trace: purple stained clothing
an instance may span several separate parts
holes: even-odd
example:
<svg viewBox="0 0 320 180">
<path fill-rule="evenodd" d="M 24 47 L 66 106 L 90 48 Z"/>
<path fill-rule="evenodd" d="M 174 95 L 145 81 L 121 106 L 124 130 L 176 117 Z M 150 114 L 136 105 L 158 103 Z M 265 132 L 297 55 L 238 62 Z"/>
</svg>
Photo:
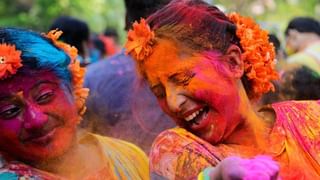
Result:
<svg viewBox="0 0 320 180">
<path fill-rule="evenodd" d="M 91 126 L 94 132 L 113 137 L 129 141 L 139 146 L 144 150 L 148 152 L 155 137 L 163 130 L 173 127 L 174 123 L 162 112 L 154 96 L 147 85 L 138 79 L 132 59 L 124 54 L 124 50 L 122 52 L 106 60 L 92 64 L 87 67 L 87 73 L 85 77 L 85 86 L 90 89 L 90 94 L 87 100 L 87 112 L 85 116 L 84 124 Z"/>
</svg>

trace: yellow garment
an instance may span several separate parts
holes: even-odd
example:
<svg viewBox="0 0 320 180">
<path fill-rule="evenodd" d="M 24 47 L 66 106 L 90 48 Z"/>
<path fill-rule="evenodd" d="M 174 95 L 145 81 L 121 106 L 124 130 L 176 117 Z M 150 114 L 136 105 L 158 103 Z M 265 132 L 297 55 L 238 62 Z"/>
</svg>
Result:
<svg viewBox="0 0 320 180">
<path fill-rule="evenodd" d="M 304 65 L 311 69 L 320 74 L 320 42 L 318 42 L 311 45 L 301 52 L 299 52 L 288 57 L 287 62 L 290 64 L 299 64 Z"/>
<path fill-rule="evenodd" d="M 149 179 L 149 168 L 148 159 L 144 152 L 134 145 L 130 143 L 121 140 L 89 133 L 85 133 L 79 140 L 80 144 L 90 143 L 90 144 L 94 143 L 98 148 L 100 150 L 103 163 L 106 164 L 106 167 L 101 169 L 94 177 L 89 177 L 86 179 L 106 179 L 110 180 L 117 179 L 125 180 L 129 179 L 138 180 L 145 180 Z"/>
<path fill-rule="evenodd" d="M 78 132 L 78 145 L 94 147 L 95 151 L 92 151 L 98 158 L 101 162 L 98 167 L 85 176 L 80 178 L 82 180 L 146 180 L 150 179 L 149 174 L 149 168 L 147 156 L 136 146 L 130 143 L 117 139 L 102 136 L 86 132 Z M 66 178 L 52 172 L 47 172 L 16 161 L 7 161 L 0 155 L 0 179 L 28 179 L 65 180 L 71 180 L 75 179 L 78 180 L 80 176 L 74 177 L 70 176 Z M 84 161 L 82 167 L 86 168 L 85 164 L 92 166 L 94 161 L 90 162 Z M 92 157 L 93 156 L 89 153 L 84 155 L 88 157 Z M 64 167 L 59 167 L 61 168 L 65 170 Z M 86 159 L 90 161 L 90 158 Z M 80 173 L 78 170 L 76 173 Z"/>
</svg>

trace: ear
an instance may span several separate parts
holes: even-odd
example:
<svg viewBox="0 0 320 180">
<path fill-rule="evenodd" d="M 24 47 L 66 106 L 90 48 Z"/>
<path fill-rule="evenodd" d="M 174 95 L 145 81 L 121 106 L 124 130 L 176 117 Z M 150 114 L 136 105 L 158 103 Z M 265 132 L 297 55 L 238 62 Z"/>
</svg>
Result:
<svg viewBox="0 0 320 180">
<path fill-rule="evenodd" d="M 232 44 L 233 45 L 230 45 L 225 54 L 225 55 L 227 62 L 229 70 L 233 75 L 236 78 L 241 78 L 244 72 L 244 64 L 241 58 L 241 52 L 240 48 L 236 45 Z"/>
</svg>

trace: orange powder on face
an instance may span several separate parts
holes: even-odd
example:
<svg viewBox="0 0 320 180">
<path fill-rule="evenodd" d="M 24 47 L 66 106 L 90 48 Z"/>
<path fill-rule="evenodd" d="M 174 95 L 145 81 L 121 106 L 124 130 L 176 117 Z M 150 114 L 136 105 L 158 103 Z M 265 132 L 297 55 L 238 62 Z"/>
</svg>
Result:
<svg viewBox="0 0 320 180">
<path fill-rule="evenodd" d="M 153 50 L 153 54 L 147 59 L 145 59 L 144 64 L 141 66 L 149 83 L 161 106 L 179 125 L 183 126 L 185 123 L 180 118 L 185 111 L 180 109 L 190 110 L 198 106 L 209 106 L 212 110 L 212 114 L 207 118 L 210 125 L 198 129 L 194 129 L 195 134 L 213 143 L 219 142 L 226 138 L 232 131 L 236 125 L 240 122 L 238 113 L 239 109 L 239 96 L 235 77 L 233 77 L 228 67 L 221 54 L 214 52 L 205 52 L 198 54 L 187 55 L 180 52 L 185 52 L 185 49 L 176 46 L 172 41 L 166 40 L 159 40 Z M 182 100 L 189 103 L 184 106 L 180 105 Z M 188 82 L 184 84 L 185 78 Z M 191 77 L 188 75 L 191 73 Z"/>
<path fill-rule="evenodd" d="M 179 47 L 172 41 L 163 39 L 159 39 L 156 44 L 153 48 L 153 53 L 140 64 L 140 68 L 141 72 L 145 74 L 150 86 L 156 85 L 161 82 L 165 84 L 167 79 L 170 75 L 174 74 L 189 70 L 194 73 L 200 75 L 196 77 L 200 80 L 200 81 L 188 85 L 188 91 L 194 92 L 198 89 L 211 89 L 222 94 L 226 93 L 226 90 L 229 86 L 229 82 L 223 81 L 219 81 L 223 76 L 230 77 L 230 73 L 228 71 L 222 58 L 221 54 L 214 52 L 204 52 L 200 54 L 196 53 L 191 54 L 187 54 L 188 50 L 187 48 Z"/>
<path fill-rule="evenodd" d="M 159 77 L 159 73 L 163 76 L 167 76 L 171 73 L 177 72 L 178 69 L 189 68 L 193 65 L 191 64 L 185 64 L 185 67 L 181 67 L 181 65 L 178 60 L 182 59 L 179 56 L 179 51 L 176 46 L 172 41 L 166 40 L 158 40 L 156 45 L 153 48 L 153 52 L 149 57 L 145 59 L 142 66 L 140 66 L 142 71 L 146 73 L 148 81 L 152 84 L 160 80 Z"/>
</svg>

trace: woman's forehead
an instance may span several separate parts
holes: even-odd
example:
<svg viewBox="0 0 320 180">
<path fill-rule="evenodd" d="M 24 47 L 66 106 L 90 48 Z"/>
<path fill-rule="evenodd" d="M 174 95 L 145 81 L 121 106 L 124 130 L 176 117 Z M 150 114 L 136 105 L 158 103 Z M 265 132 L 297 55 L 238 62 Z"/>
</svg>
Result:
<svg viewBox="0 0 320 180">
<path fill-rule="evenodd" d="M 171 41 L 167 40 L 160 40 L 153 48 L 153 52 L 145 61 L 143 66 L 143 70 L 146 72 L 147 76 L 162 75 L 169 76 L 170 74 L 185 70 L 192 68 L 201 57 L 198 55 L 192 55 L 184 53 L 181 49 L 178 49 L 176 45 Z"/>
<path fill-rule="evenodd" d="M 40 71 L 33 71 L 31 70 L 26 72 L 20 73 L 18 73 L 12 77 L 4 80 L 0 80 L 0 94 L 9 94 L 18 92 L 22 91 L 26 91 L 33 88 L 33 87 L 42 82 L 47 82 L 56 83 L 60 82 L 59 78 L 52 72 L 48 71 L 38 72 Z"/>
</svg>

